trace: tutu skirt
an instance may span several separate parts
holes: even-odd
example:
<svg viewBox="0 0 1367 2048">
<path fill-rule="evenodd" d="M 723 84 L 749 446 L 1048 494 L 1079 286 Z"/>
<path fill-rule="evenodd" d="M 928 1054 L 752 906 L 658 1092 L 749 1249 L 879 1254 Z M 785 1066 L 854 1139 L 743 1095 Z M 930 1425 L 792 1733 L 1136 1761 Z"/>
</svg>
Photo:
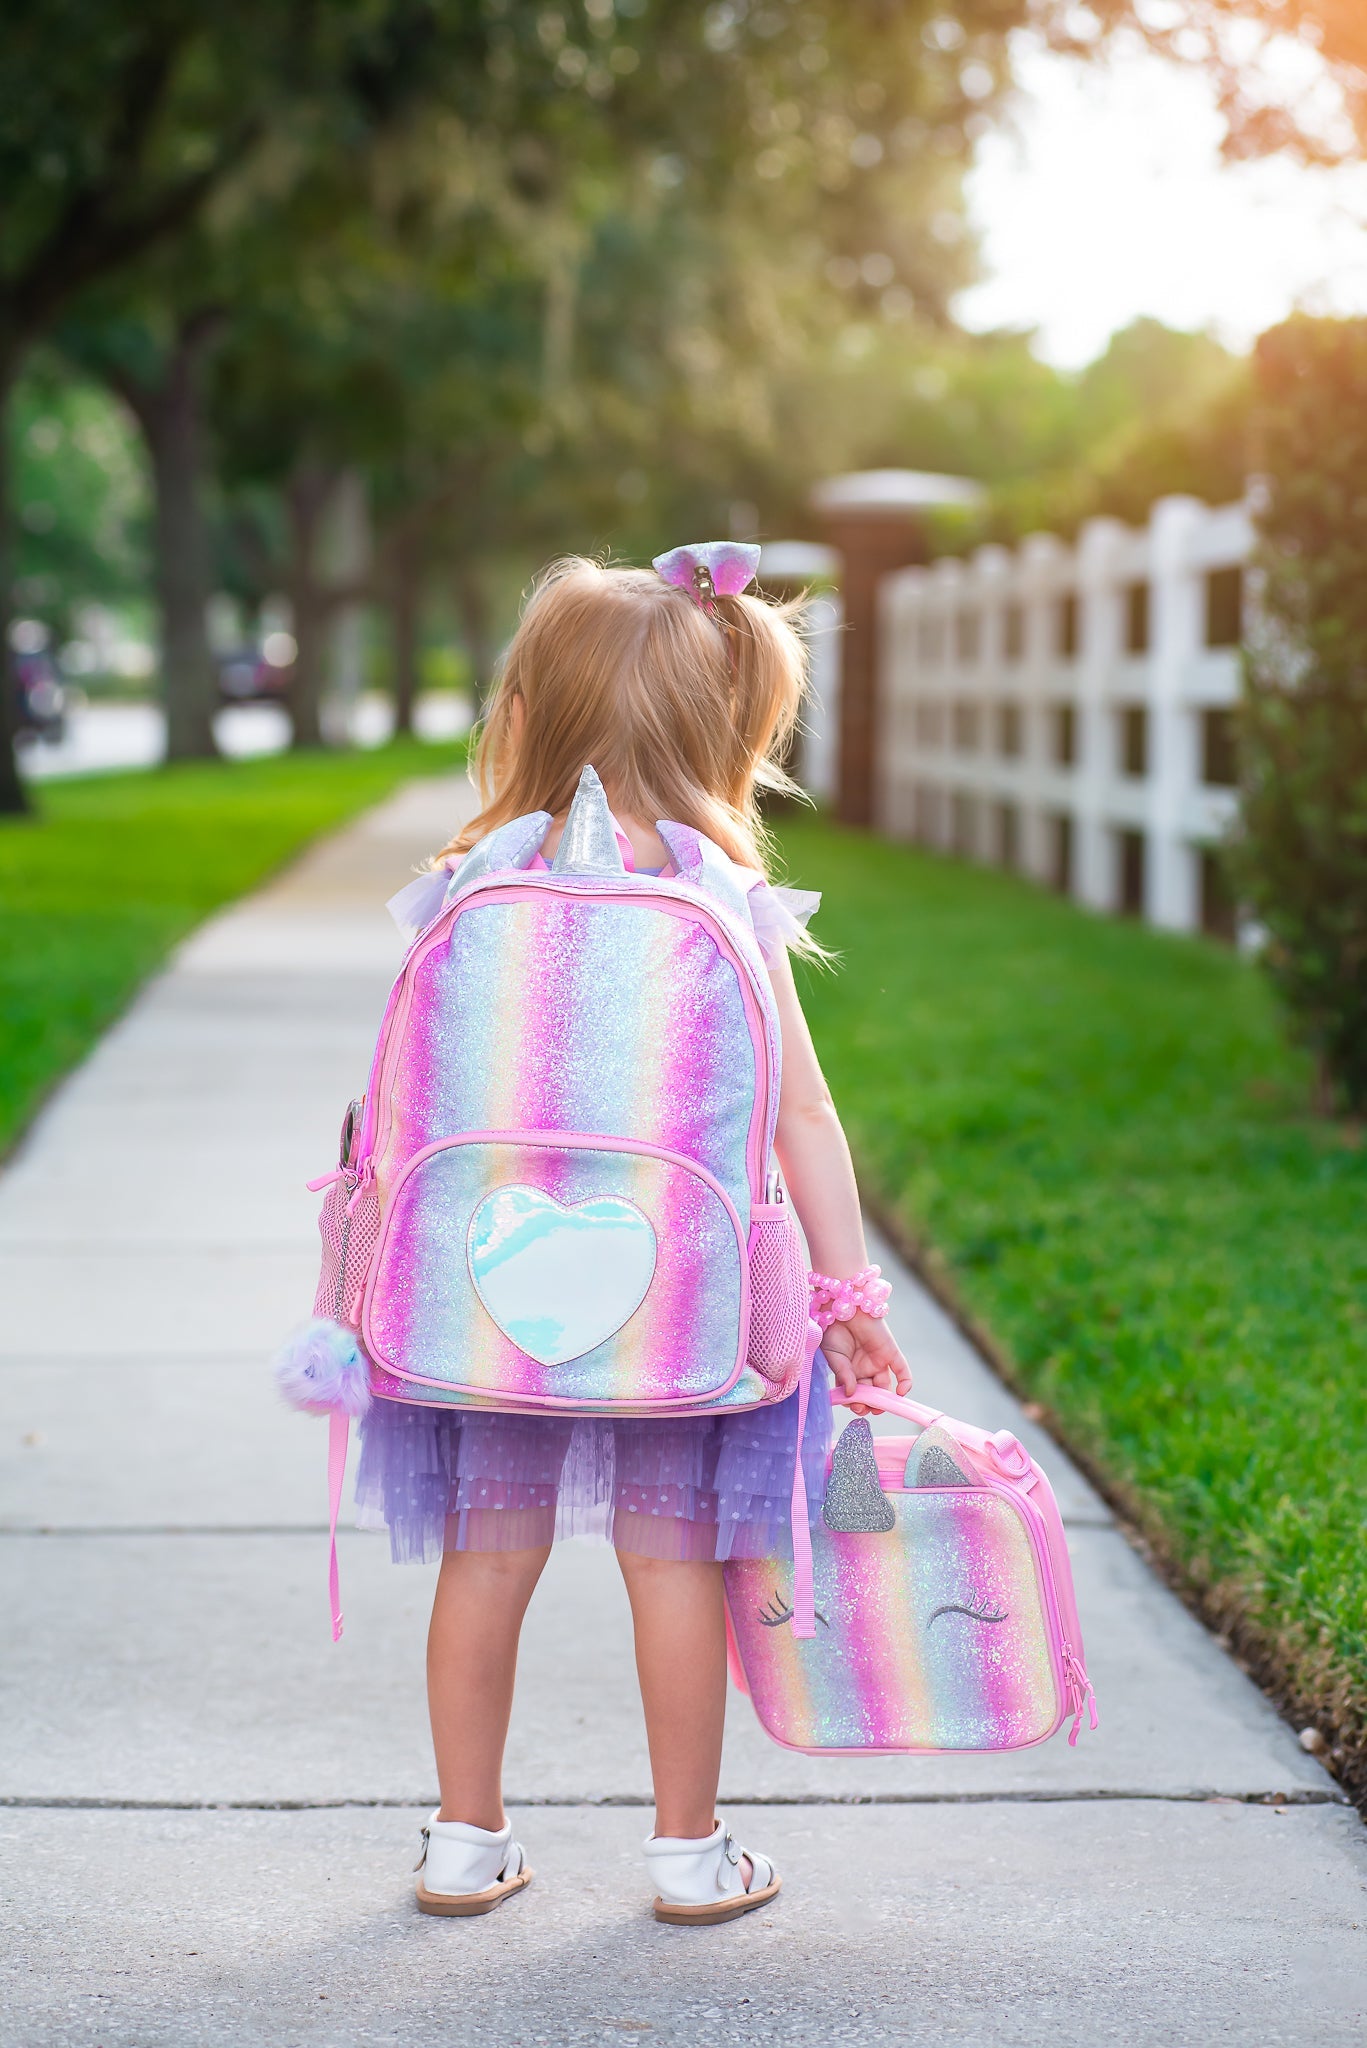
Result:
<svg viewBox="0 0 1367 2048">
<path fill-rule="evenodd" d="M 356 1493 L 359 1527 L 388 1530 L 394 1561 L 429 1559 L 447 1549 L 493 1551 L 538 1547 L 567 1536 L 596 1536 L 623 1550 L 670 1560 L 711 1560 L 780 1554 L 790 1545 L 789 1521 L 798 1402 L 793 1398 L 729 1415 L 661 1418 L 586 1418 L 455 1410 L 377 1399 L 364 1419 Z M 802 1455 L 810 1511 L 819 1513 L 831 1434 L 830 1376 L 820 1352 L 815 1361 Z"/>
</svg>

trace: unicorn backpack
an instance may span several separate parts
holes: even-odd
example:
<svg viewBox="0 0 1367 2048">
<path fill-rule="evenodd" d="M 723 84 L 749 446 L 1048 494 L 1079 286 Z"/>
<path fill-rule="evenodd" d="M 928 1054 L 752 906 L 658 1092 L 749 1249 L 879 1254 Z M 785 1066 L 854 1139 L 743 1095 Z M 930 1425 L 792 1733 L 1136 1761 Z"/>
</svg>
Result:
<svg viewBox="0 0 1367 2048">
<path fill-rule="evenodd" d="M 553 862 L 539 856 L 551 817 L 542 811 L 499 827 L 465 854 L 405 957 L 384 1012 L 366 1096 L 347 1114 L 339 1166 L 321 1180 L 323 1261 L 313 1321 L 288 1347 L 277 1367 L 283 1392 L 298 1405 L 331 1415 L 330 1473 L 334 1540 L 349 1417 L 380 1400 L 582 1415 L 727 1413 L 806 1392 L 815 1344 L 803 1250 L 771 1163 L 781 1069 L 777 1017 L 747 903 L 747 877 L 694 828 L 659 824 L 674 870 L 664 878 L 635 874 L 595 770 L 585 767 Z M 340 1633 L 333 1540 L 333 1634 Z"/>
</svg>

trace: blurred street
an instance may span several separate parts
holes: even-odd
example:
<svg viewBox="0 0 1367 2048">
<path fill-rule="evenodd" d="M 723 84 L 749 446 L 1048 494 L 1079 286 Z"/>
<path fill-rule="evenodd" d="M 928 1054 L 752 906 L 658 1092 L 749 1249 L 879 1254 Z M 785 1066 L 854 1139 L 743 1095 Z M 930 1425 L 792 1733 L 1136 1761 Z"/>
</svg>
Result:
<svg viewBox="0 0 1367 2048">
<path fill-rule="evenodd" d="M 1367 1853 L 1357 1815 L 1261 1695 L 1138 1559 L 1102 1504 L 883 1245 L 897 1328 L 923 1396 L 981 1425 L 1014 1428 L 1046 1463 L 1068 1520 L 1101 1731 L 1013 1756 L 814 1760 L 777 1749 L 733 1694 L 721 1797 L 738 1834 L 777 1859 L 786 1884 L 778 1905 L 716 1932 L 656 1926 L 638 1851 L 650 1824 L 650 1785 L 623 1592 L 606 1550 L 559 1546 L 528 1623 L 506 1778 L 537 1883 L 489 1920 L 424 1920 L 410 1901 L 419 1826 L 435 1797 L 421 1669 L 431 1571 L 390 1565 L 384 1538 L 348 1532 L 341 1545 L 346 1637 L 334 1648 L 326 1622 L 325 1427 L 279 1406 L 266 1363 L 285 1330 L 308 1311 L 316 1269 L 315 1199 L 302 1184 L 331 1165 L 342 1109 L 361 1086 L 386 988 L 402 951 L 382 902 L 450 831 L 469 792 L 455 779 L 416 783 L 194 935 L 39 1119 L 0 1183 L 0 1562 L 11 1632 L 0 1680 L 0 1904 L 13 2040 L 24 2048 L 194 2048 L 194 2044 L 569 2044 L 627 2041 L 825 2044 L 1230 2044 L 1326 2048 L 1363 2039 Z M 136 727 L 91 715 L 70 742 L 83 766 L 112 765 Z"/>
<path fill-rule="evenodd" d="M 65 736 L 56 744 L 35 740 L 26 745 L 21 756 L 23 774 L 33 780 L 111 770 L 145 768 L 159 763 L 164 752 L 165 718 L 160 706 L 150 702 L 109 703 L 81 702 L 67 716 Z M 228 757 L 239 758 L 283 752 L 288 743 L 289 731 L 285 710 L 271 703 L 228 706 L 216 715 L 215 730 L 220 750 Z M 434 692 L 418 697 L 415 707 L 415 727 L 418 737 L 432 742 L 457 737 L 469 729 L 469 701 L 451 692 Z M 376 693 L 363 696 L 351 712 L 350 731 L 354 743 L 367 747 L 382 745 L 393 732 L 393 709 L 391 700 Z"/>
</svg>

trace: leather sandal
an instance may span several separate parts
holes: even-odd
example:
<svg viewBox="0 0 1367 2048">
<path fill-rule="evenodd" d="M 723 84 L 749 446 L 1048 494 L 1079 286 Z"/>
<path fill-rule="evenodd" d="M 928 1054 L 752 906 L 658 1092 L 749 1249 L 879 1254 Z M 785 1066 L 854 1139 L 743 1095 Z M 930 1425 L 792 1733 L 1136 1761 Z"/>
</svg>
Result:
<svg viewBox="0 0 1367 2048">
<path fill-rule="evenodd" d="M 709 1925 L 729 1921 L 768 1902 L 780 1891 L 781 1881 L 768 1858 L 738 1845 L 723 1821 L 719 1821 L 713 1833 L 704 1839 L 649 1837 L 644 1845 L 647 1867 L 658 1888 L 653 1911 L 657 1921 L 679 1925 Z M 752 1870 L 747 1884 L 741 1866 L 748 1859 Z"/>
<path fill-rule="evenodd" d="M 522 1846 L 513 1839 L 510 1821 L 499 1831 L 488 1831 L 463 1822 L 442 1822 L 435 1811 L 422 1829 L 423 1849 L 417 1865 L 416 1903 L 423 1913 L 459 1917 L 488 1913 L 530 1882 L 534 1873 L 526 1867 Z"/>
</svg>

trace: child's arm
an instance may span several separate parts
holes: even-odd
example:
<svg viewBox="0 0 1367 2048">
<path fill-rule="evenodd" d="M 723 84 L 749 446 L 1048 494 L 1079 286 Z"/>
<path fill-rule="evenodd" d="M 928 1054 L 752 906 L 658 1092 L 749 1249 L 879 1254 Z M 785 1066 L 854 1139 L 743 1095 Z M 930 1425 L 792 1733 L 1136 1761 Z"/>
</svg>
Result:
<svg viewBox="0 0 1367 2048">
<path fill-rule="evenodd" d="M 819 1065 L 785 949 L 770 970 L 782 1031 L 783 1065 L 775 1148 L 782 1173 L 802 1225 L 815 1271 L 839 1278 L 853 1277 L 869 1264 L 859 1198 L 847 1141 Z M 847 1322 L 831 1325 L 821 1346 L 843 1392 L 852 1396 L 862 1380 L 906 1394 L 912 1385 L 911 1374 L 886 1322 L 859 1312 Z"/>
</svg>

